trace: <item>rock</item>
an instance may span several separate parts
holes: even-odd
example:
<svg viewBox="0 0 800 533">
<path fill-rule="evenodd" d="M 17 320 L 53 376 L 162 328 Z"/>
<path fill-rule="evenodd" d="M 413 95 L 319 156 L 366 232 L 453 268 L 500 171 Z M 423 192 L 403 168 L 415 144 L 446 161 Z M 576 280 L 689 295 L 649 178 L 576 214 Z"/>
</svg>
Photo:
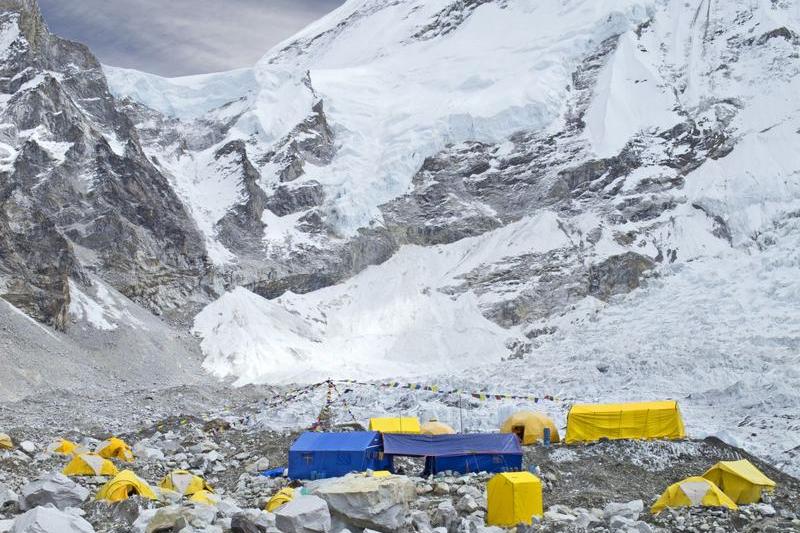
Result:
<svg viewBox="0 0 800 533">
<path fill-rule="evenodd" d="M 0 533 L 9 533 L 14 524 L 14 520 L 10 519 L 0 519 Z"/>
<path fill-rule="evenodd" d="M 480 508 L 474 497 L 466 493 L 458 502 L 456 505 L 456 509 L 460 512 L 468 514 L 472 513 L 476 511 Z"/>
<path fill-rule="evenodd" d="M 765 516 L 773 516 L 776 514 L 776 510 L 772 505 L 763 503 L 759 503 L 754 506 L 758 512 Z"/>
<path fill-rule="evenodd" d="M 89 497 L 89 490 L 79 485 L 61 473 L 55 473 L 30 483 L 22 488 L 19 502 L 21 510 L 25 511 L 43 505 L 52 504 L 57 508 L 62 510 L 68 507 L 77 507 Z"/>
<path fill-rule="evenodd" d="M 275 511 L 275 523 L 277 528 L 284 533 L 321 533 L 331 531 L 331 517 L 328 505 L 324 499 L 314 495 L 300 496 L 295 498 Z"/>
<path fill-rule="evenodd" d="M 637 521 L 633 526 L 629 527 L 628 532 L 644 533 L 653 533 L 653 529 L 650 525 L 643 521 Z"/>
<path fill-rule="evenodd" d="M 418 487 L 417 486 L 416 491 L 418 495 L 424 495 L 433 492 L 434 488 L 429 484 L 424 484 Z"/>
<path fill-rule="evenodd" d="M 170 505 L 165 507 L 143 511 L 134 523 L 132 529 L 133 533 L 152 533 L 164 530 L 187 531 L 200 531 L 211 533 L 220 529 L 211 527 L 217 512 L 213 507 L 202 505 L 191 508 L 178 505 Z"/>
<path fill-rule="evenodd" d="M 547 520 L 557 522 L 572 522 L 576 521 L 576 517 L 570 514 L 561 513 L 553 510 L 549 510 L 544 513 L 544 518 Z"/>
<path fill-rule="evenodd" d="M 636 520 L 643 511 L 644 505 L 642 500 L 635 500 L 625 503 L 620 503 L 612 502 L 606 505 L 603 510 L 603 517 L 607 520 L 616 515 L 623 516 L 631 519 Z"/>
<path fill-rule="evenodd" d="M 450 488 L 448 484 L 443 482 L 440 482 L 435 484 L 433 491 L 435 495 L 440 496 L 446 495 L 450 493 Z"/>
<path fill-rule="evenodd" d="M 1 511 L 8 506 L 10 506 L 18 502 L 18 495 L 12 491 L 9 487 L 2 483 L 0 483 L 0 511 Z"/>
<path fill-rule="evenodd" d="M 13 533 L 94 533 L 94 529 L 91 524 L 81 517 L 74 514 L 62 511 L 52 506 L 42 506 L 30 510 L 16 518 L 10 532 Z"/>
<path fill-rule="evenodd" d="M 636 523 L 631 519 L 621 515 L 617 515 L 610 517 L 608 522 L 609 528 L 613 531 L 624 530 L 630 526 L 632 526 Z"/>
<path fill-rule="evenodd" d="M 27 440 L 20 442 L 19 447 L 25 452 L 29 454 L 31 454 L 35 453 L 36 449 L 36 445 L 31 441 Z"/>
<path fill-rule="evenodd" d="M 450 500 L 445 500 L 439 504 L 436 510 L 434 511 L 432 519 L 432 525 L 449 529 L 452 524 L 458 522 L 458 513 Z"/>
<path fill-rule="evenodd" d="M 246 471 L 253 474 L 269 469 L 270 465 L 269 459 L 265 458 L 261 458 L 248 464 L 245 468 Z"/>
<path fill-rule="evenodd" d="M 265 533 L 268 529 L 266 527 L 257 524 L 244 514 L 239 514 L 232 517 L 230 528 L 232 533 Z"/>
<path fill-rule="evenodd" d="M 405 523 L 409 508 L 409 503 L 416 498 L 415 486 L 411 480 L 404 476 L 394 476 L 387 478 L 366 477 L 355 475 L 350 475 L 323 483 L 313 492 L 328 503 L 332 513 L 348 525 L 360 528 L 370 528 L 382 531 L 397 531 Z"/>
</svg>

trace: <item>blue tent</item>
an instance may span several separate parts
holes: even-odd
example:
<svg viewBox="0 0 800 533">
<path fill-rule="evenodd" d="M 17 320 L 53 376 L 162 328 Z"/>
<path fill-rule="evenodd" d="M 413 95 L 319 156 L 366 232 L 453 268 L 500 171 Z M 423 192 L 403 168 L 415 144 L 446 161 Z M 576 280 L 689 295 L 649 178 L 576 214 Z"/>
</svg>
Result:
<svg viewBox="0 0 800 533">
<path fill-rule="evenodd" d="M 306 432 L 298 437 L 290 448 L 288 462 L 289 479 L 319 479 L 342 476 L 351 472 L 369 470 L 391 470 L 391 461 L 383 455 L 380 432 L 352 432 L 340 433 Z"/>
<path fill-rule="evenodd" d="M 391 457 L 392 455 L 426 457 L 425 475 L 449 470 L 462 473 L 486 471 L 491 472 L 519 471 L 522 465 L 522 451 L 518 438 L 513 434 L 466 434 L 444 435 L 384 434 L 384 452 Z"/>
</svg>

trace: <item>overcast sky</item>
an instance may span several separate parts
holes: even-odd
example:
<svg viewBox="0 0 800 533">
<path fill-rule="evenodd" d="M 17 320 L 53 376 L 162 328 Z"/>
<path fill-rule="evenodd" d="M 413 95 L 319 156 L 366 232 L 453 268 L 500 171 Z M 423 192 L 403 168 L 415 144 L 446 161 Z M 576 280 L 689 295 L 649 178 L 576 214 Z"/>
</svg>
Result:
<svg viewBox="0 0 800 533">
<path fill-rule="evenodd" d="M 61 36 L 87 44 L 104 64 L 132 68 L 167 76 L 212 72 L 253 65 L 270 47 L 341 4 L 344 0 L 39 0 L 40 7 L 51 31 Z"/>
</svg>

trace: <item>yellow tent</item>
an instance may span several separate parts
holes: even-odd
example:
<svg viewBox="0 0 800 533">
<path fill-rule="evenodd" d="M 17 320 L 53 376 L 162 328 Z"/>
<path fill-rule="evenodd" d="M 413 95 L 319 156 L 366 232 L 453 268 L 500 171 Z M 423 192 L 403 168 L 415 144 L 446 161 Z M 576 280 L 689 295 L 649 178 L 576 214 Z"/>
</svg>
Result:
<svg viewBox="0 0 800 533">
<path fill-rule="evenodd" d="M 560 436 L 557 428 L 553 420 L 543 413 L 527 411 L 519 411 L 507 418 L 503 423 L 501 427 L 501 433 L 514 433 L 520 438 L 520 442 L 524 445 L 529 445 L 543 440 L 545 427 L 550 429 L 550 441 L 554 443 L 560 442 Z"/>
<path fill-rule="evenodd" d="M 93 453 L 83 453 L 73 457 L 63 470 L 63 475 L 74 476 L 113 476 L 118 473 L 118 469 L 111 461 Z"/>
<path fill-rule="evenodd" d="M 128 499 L 131 495 L 138 495 L 153 500 L 157 500 L 157 496 L 149 485 L 130 470 L 124 470 L 117 475 L 100 488 L 96 496 L 97 500 L 107 500 L 112 502 L 116 502 Z"/>
<path fill-rule="evenodd" d="M 436 435 L 455 434 L 456 432 L 453 428 L 446 424 L 435 420 L 430 420 L 422 425 L 420 430 L 421 434 Z"/>
<path fill-rule="evenodd" d="M 219 497 L 211 491 L 207 490 L 201 490 L 191 495 L 190 501 L 207 505 L 216 505 L 219 501 Z"/>
<path fill-rule="evenodd" d="M 694 476 L 670 485 L 651 508 L 651 513 L 656 514 L 666 508 L 703 506 L 710 507 L 724 507 L 734 510 L 738 509 L 737 505 L 711 481 L 699 476 Z"/>
<path fill-rule="evenodd" d="M 269 499 L 266 505 L 265 511 L 272 512 L 283 505 L 291 501 L 294 497 L 294 489 L 290 487 L 283 488 L 279 491 Z"/>
<path fill-rule="evenodd" d="M 571 407 L 567 419 L 566 443 L 591 442 L 603 439 L 680 439 L 685 437 L 684 424 L 676 401 L 645 402 L 612 404 L 576 404 Z"/>
<path fill-rule="evenodd" d="M 418 418 L 414 417 L 385 417 L 381 418 L 371 418 L 369 428 L 372 431 L 376 431 L 384 433 L 408 433 L 419 434 L 421 430 L 420 424 Z"/>
<path fill-rule="evenodd" d="M 0 433 L 0 450 L 5 449 L 12 449 L 13 447 L 13 442 L 11 438 L 8 434 L 2 433 Z"/>
<path fill-rule="evenodd" d="M 737 504 L 749 504 L 759 502 L 762 496 L 762 491 L 770 491 L 774 490 L 776 483 L 767 477 L 748 460 L 744 459 L 736 461 L 721 461 L 704 473 L 702 477 L 714 483 L 729 497 Z"/>
<path fill-rule="evenodd" d="M 508 472 L 498 474 L 492 477 L 487 484 L 487 524 L 505 527 L 513 527 L 519 524 L 531 525 L 533 516 L 543 516 L 542 483 L 538 477 L 528 472 Z"/>
<path fill-rule="evenodd" d="M 77 444 L 71 441 L 63 439 L 55 440 L 48 448 L 48 452 L 65 455 L 75 455 L 78 447 Z"/>
<path fill-rule="evenodd" d="M 107 440 L 99 444 L 96 450 L 96 453 L 108 459 L 115 458 L 127 462 L 131 462 L 135 459 L 133 453 L 130 447 L 121 439 L 114 437 L 112 437 Z"/>
<path fill-rule="evenodd" d="M 212 487 L 201 477 L 193 474 L 185 470 L 174 470 L 163 478 L 158 485 L 160 488 L 174 491 L 182 495 L 189 496 L 201 491 L 213 492 Z"/>
</svg>

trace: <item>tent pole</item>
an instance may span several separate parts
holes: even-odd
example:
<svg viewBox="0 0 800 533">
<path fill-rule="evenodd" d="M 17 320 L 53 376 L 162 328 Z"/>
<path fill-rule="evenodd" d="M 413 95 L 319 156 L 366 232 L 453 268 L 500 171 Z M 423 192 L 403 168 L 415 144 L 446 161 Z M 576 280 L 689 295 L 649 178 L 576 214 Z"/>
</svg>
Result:
<svg viewBox="0 0 800 533">
<path fill-rule="evenodd" d="M 463 417 L 462 400 L 462 396 L 460 392 L 459 393 L 459 404 L 460 424 L 460 431 L 463 435 L 464 432 L 463 423 Z"/>
</svg>

